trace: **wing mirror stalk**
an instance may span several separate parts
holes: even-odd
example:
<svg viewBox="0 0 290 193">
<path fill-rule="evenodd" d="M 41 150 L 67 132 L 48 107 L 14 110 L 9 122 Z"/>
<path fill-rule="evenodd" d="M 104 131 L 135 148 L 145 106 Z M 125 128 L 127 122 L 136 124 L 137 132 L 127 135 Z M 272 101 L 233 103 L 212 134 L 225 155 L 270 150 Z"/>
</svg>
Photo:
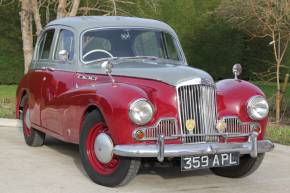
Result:
<svg viewBox="0 0 290 193">
<path fill-rule="evenodd" d="M 113 77 L 111 73 L 112 73 L 113 64 L 109 61 L 104 61 L 106 62 L 103 62 L 101 66 L 105 71 L 105 72 L 110 78 L 113 84 L 115 83 L 115 79 Z"/>
</svg>

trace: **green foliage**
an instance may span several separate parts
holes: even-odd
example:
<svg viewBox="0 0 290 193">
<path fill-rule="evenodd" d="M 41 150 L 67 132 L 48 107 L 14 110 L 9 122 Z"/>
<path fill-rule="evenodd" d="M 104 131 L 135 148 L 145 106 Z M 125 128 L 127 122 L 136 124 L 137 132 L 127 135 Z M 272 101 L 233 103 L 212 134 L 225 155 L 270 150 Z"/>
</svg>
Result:
<svg viewBox="0 0 290 193">
<path fill-rule="evenodd" d="M 19 13 L 19 8 L 17 4 L 10 4 L 7 6 L 0 6 L 0 84 L 13 84 L 18 83 L 23 74 L 23 57 L 22 44 L 20 28 Z"/>
<path fill-rule="evenodd" d="M 189 64 L 194 67 L 200 68 L 210 73 L 217 80 L 223 78 L 232 77 L 231 69 L 233 64 L 238 62 L 242 62 L 243 37 L 241 33 L 228 27 L 218 18 L 213 15 L 213 12 L 219 4 L 219 0 L 199 1 L 185 0 L 181 1 L 173 0 L 163 0 L 161 3 L 160 16 L 159 14 L 160 19 L 168 23 L 176 30 L 187 58 Z"/>
</svg>

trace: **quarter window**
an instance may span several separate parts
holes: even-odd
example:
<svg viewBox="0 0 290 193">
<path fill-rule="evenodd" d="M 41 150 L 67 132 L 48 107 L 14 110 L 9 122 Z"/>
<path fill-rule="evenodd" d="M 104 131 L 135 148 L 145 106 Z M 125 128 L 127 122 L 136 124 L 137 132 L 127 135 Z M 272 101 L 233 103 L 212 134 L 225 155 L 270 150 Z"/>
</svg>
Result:
<svg viewBox="0 0 290 193">
<path fill-rule="evenodd" d="M 51 30 L 46 31 L 42 38 L 40 43 L 39 46 L 39 53 L 38 55 L 39 59 L 48 59 L 50 54 L 52 43 L 54 35 L 55 30 L 53 29 Z"/>
<path fill-rule="evenodd" d="M 54 59 L 58 60 L 60 59 L 58 53 L 62 50 L 66 50 L 68 53 L 69 54 L 68 57 L 69 60 L 72 60 L 74 56 L 74 37 L 73 32 L 64 29 L 60 31 L 58 40 L 57 47 L 55 53 Z"/>
</svg>

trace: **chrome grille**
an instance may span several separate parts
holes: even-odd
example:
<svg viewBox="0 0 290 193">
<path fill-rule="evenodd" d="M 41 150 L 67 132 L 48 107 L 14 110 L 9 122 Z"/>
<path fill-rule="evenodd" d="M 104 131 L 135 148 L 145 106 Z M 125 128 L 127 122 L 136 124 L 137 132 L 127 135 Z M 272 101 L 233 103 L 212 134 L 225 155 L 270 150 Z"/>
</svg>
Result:
<svg viewBox="0 0 290 193">
<path fill-rule="evenodd" d="M 224 133 L 233 134 L 250 134 L 254 130 L 260 128 L 260 125 L 258 123 L 252 122 L 241 122 L 239 118 L 237 117 L 224 117 L 223 120 L 226 124 L 226 128 L 224 132 Z"/>
<path fill-rule="evenodd" d="M 165 139 L 169 139 L 178 138 L 176 137 L 172 137 L 178 135 L 179 133 L 177 129 L 177 123 L 176 119 L 172 118 L 162 118 L 164 119 L 160 119 L 155 125 L 151 127 L 142 128 L 138 128 L 134 131 L 136 132 L 140 130 L 142 130 L 143 131 L 145 135 L 143 139 L 141 140 L 157 140 L 160 135 L 164 135 Z"/>
<path fill-rule="evenodd" d="M 218 137 L 210 134 L 217 134 L 216 125 L 216 95 L 215 86 L 210 84 L 192 84 L 190 85 L 183 85 L 177 87 L 178 99 L 179 111 L 180 121 L 180 125 L 182 129 L 183 139 L 184 143 L 212 142 L 218 141 Z M 187 130 L 186 125 L 186 120 L 194 120 L 195 124 L 195 128 L 191 131 Z"/>
</svg>

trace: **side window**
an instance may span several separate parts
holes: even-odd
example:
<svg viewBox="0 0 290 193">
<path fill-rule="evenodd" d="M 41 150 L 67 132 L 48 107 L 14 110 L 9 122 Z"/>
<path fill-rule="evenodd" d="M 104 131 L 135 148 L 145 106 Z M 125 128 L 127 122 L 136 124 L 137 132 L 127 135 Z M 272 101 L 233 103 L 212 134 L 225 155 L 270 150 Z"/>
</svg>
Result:
<svg viewBox="0 0 290 193">
<path fill-rule="evenodd" d="M 155 32 L 145 32 L 136 36 L 135 40 L 133 44 L 133 50 L 136 56 L 150 56 L 163 57 L 163 51 L 161 50 L 160 41 L 159 42 L 158 37 Z"/>
<path fill-rule="evenodd" d="M 176 47 L 172 37 L 168 33 L 164 33 L 164 39 L 166 47 L 168 58 L 174 60 L 179 60 L 179 59 Z"/>
<path fill-rule="evenodd" d="M 62 50 L 66 50 L 68 53 L 68 59 L 71 60 L 73 59 L 74 55 L 74 37 L 73 32 L 64 29 L 60 31 L 57 44 L 56 50 L 54 55 L 54 59 L 57 60 L 59 60 L 60 59 L 58 53 Z"/>
<path fill-rule="evenodd" d="M 40 42 L 39 47 L 38 59 L 48 59 L 49 57 L 49 56 L 51 49 L 53 39 L 55 30 L 54 29 L 46 31 L 44 35 L 43 36 L 43 37 Z"/>
</svg>

